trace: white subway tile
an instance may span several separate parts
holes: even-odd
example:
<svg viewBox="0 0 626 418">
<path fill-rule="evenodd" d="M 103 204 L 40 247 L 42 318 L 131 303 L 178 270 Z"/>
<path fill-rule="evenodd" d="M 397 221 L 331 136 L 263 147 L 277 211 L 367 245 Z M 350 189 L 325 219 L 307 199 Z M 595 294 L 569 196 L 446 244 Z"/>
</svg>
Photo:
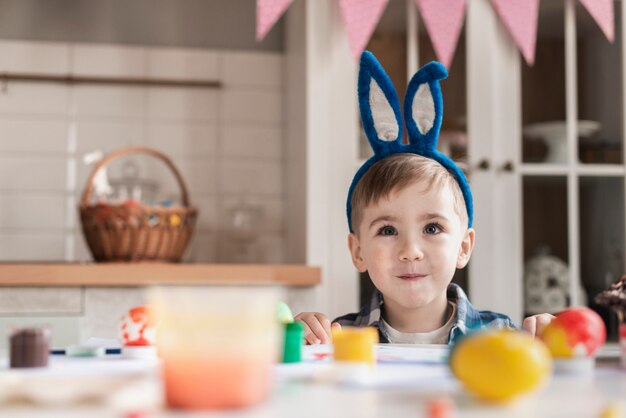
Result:
<svg viewBox="0 0 626 418">
<path fill-rule="evenodd" d="M 60 261 L 64 260 L 64 240 L 63 231 L 54 232 L 50 231 L 42 232 L 21 232 L 0 230 L 0 261 L 25 261 L 29 262 L 36 261 Z"/>
<path fill-rule="evenodd" d="M 264 234 L 268 233 L 279 234 L 283 231 L 283 201 L 279 198 L 252 196 L 233 196 L 229 194 L 221 197 L 219 207 L 219 222 L 220 230 L 226 232 L 230 231 L 234 212 L 239 208 L 248 208 L 252 210 L 257 218 L 254 224 L 258 234 Z"/>
<path fill-rule="evenodd" d="M 5 90 L 0 90 L 0 114 L 40 115 L 66 115 L 68 111 L 69 101 L 69 87 L 62 84 L 32 83 L 17 81 L 9 81 Z"/>
<path fill-rule="evenodd" d="M 198 219 L 196 225 L 196 231 L 200 231 L 214 233 L 218 230 L 218 199 L 217 195 L 201 195 L 192 197 L 192 205 L 198 209 L 199 213 Z"/>
<path fill-rule="evenodd" d="M 183 262 L 206 263 L 214 263 L 218 261 L 217 252 L 217 239 L 215 234 L 210 233 L 199 230 L 196 229 L 192 238 L 189 246 L 183 258 Z"/>
<path fill-rule="evenodd" d="M 224 193 L 241 194 L 281 195 L 283 191 L 282 176 L 282 170 L 279 163 L 271 163 L 260 161 L 251 160 L 249 161 L 225 161 L 220 163 L 219 188 L 220 192 Z"/>
<path fill-rule="evenodd" d="M 257 243 L 259 250 L 259 262 L 270 264 L 281 264 L 285 262 L 284 257 L 284 237 L 281 235 L 271 235 L 262 235 L 259 239 Z"/>
<path fill-rule="evenodd" d="M 0 288 L 0 314 L 21 313 L 21 314 L 38 313 L 73 313 L 80 314 L 82 311 L 82 289 L 79 287 L 66 287 L 62 288 L 46 287 L 22 287 L 6 288 Z"/>
<path fill-rule="evenodd" d="M 217 119 L 217 95 L 216 91 L 209 89 L 193 88 L 171 87 L 152 87 L 148 89 L 148 115 L 150 119 L 188 121 L 188 120 L 207 121 L 213 121 Z"/>
<path fill-rule="evenodd" d="M 221 120 L 227 122 L 240 122 L 273 124 L 277 125 L 281 123 L 282 119 L 282 95 L 279 89 L 273 90 L 254 90 L 232 89 L 225 88 L 220 92 L 221 96 Z"/>
<path fill-rule="evenodd" d="M 104 288 L 89 287 L 84 290 L 85 305 L 84 315 L 81 319 L 81 340 L 84 341 L 90 337 L 96 337 L 118 339 L 119 321 L 131 308 L 143 305 L 147 302 L 144 288 L 132 287 L 114 288 L 110 287 Z"/>
<path fill-rule="evenodd" d="M 44 191 L 48 192 L 65 190 L 66 168 L 66 163 L 64 158 L 51 158 L 32 156 L 23 156 L 0 156 L 0 190 L 27 191 Z"/>
<path fill-rule="evenodd" d="M 291 287 L 287 288 L 285 301 L 291 309 L 294 314 L 302 312 L 319 310 L 320 303 L 318 301 L 319 297 L 316 285 L 308 287 Z"/>
<path fill-rule="evenodd" d="M 187 80 L 218 80 L 218 53 L 214 51 L 210 51 L 199 49 L 189 49 L 151 48 L 147 50 L 148 64 L 148 75 L 152 78 L 178 79 Z"/>
<path fill-rule="evenodd" d="M 88 166 L 83 163 L 79 157 L 76 166 L 76 200 L 79 204 L 82 196 L 82 193 L 86 186 L 87 179 L 91 175 L 94 168 L 93 164 Z"/>
<path fill-rule="evenodd" d="M 78 220 L 76 224 L 77 226 L 76 230 L 73 232 L 74 246 L 73 260 L 77 262 L 89 262 L 93 261 L 93 258 L 83 235 L 80 220 Z"/>
<path fill-rule="evenodd" d="M 218 141 L 217 139 L 218 131 L 216 123 L 196 122 L 177 123 L 173 122 L 167 123 L 152 120 L 148 126 L 147 143 L 152 147 L 170 156 L 203 158 L 208 159 L 216 159 L 218 151 L 217 146 Z"/>
<path fill-rule="evenodd" d="M 225 263 L 244 263 L 280 264 L 284 262 L 283 236 L 277 235 L 271 235 L 265 234 L 254 240 L 250 241 L 238 241 L 235 237 L 230 235 L 225 238 L 218 241 L 218 262 Z"/>
<path fill-rule="evenodd" d="M 76 129 L 77 151 L 80 155 L 100 149 L 105 155 L 119 148 L 142 143 L 144 135 L 142 122 L 135 120 L 117 120 L 93 118 L 79 118 L 76 123 Z"/>
<path fill-rule="evenodd" d="M 145 113 L 145 89 L 142 87 L 130 86 L 107 86 L 81 85 L 75 87 L 75 92 L 76 112 L 78 116 L 104 116 L 131 119 L 142 119 Z"/>
<path fill-rule="evenodd" d="M 112 77 L 133 77 L 142 78 L 146 76 L 147 72 L 147 53 L 145 48 L 111 45 L 81 44 L 73 45 L 73 54 L 72 71 L 74 75 Z"/>
<path fill-rule="evenodd" d="M 0 152 L 35 152 L 58 153 L 64 154 L 67 150 L 67 140 L 68 130 L 67 121 L 65 116 L 58 117 L 34 118 L 0 118 L 0 139 Z"/>
<path fill-rule="evenodd" d="M 70 70 L 70 48 L 68 44 L 58 43 L 37 42 L 23 41 L 11 41 L 5 40 L 0 42 L 0 72 L 55 75 L 67 75 Z"/>
<path fill-rule="evenodd" d="M 187 188 L 192 201 L 196 196 L 216 193 L 216 164 L 205 160 L 178 158 L 172 158 L 173 163 L 180 173 Z M 161 191 L 160 195 L 169 200 L 179 200 L 181 196 L 181 188 L 176 180 L 172 171 L 163 164 L 158 161 L 146 161 L 145 176 L 158 182 Z"/>
<path fill-rule="evenodd" d="M 62 193 L 54 194 L 28 194 L 2 193 L 0 196 L 0 228 L 22 228 L 26 229 L 45 228 L 62 230 L 64 226 L 65 202 L 64 197 Z"/>
<path fill-rule="evenodd" d="M 244 52 L 224 52 L 222 55 L 222 78 L 227 86 L 248 86 L 281 87 L 283 78 L 283 66 L 284 62 L 282 54 L 270 53 Z"/>
<path fill-rule="evenodd" d="M 242 126 L 238 124 L 225 124 L 222 129 L 220 141 L 221 152 L 223 157 L 232 158 L 262 158 L 281 159 L 283 150 L 282 147 L 282 131 L 279 127 L 246 125 Z"/>
</svg>

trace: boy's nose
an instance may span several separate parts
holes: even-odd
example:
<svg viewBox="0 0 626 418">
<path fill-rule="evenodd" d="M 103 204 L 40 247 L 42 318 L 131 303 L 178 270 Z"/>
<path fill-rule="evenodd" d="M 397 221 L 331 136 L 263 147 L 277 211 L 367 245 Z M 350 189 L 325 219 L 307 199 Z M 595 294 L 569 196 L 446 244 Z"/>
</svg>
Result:
<svg viewBox="0 0 626 418">
<path fill-rule="evenodd" d="M 419 245 L 416 241 L 410 240 L 405 240 L 402 245 L 400 252 L 400 259 L 403 261 L 410 261 L 419 260 L 423 259 L 424 255 Z"/>
</svg>

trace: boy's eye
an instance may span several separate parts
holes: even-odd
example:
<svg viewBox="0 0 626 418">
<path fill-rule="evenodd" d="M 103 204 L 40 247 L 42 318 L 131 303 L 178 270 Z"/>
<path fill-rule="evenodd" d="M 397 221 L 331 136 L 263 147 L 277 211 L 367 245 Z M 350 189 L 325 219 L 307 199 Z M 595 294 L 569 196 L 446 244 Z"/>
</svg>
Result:
<svg viewBox="0 0 626 418">
<path fill-rule="evenodd" d="M 387 236 L 391 236 L 396 234 L 396 229 L 392 226 L 386 225 L 388 226 L 383 226 L 383 227 L 379 229 L 378 234 L 380 235 Z"/>
<path fill-rule="evenodd" d="M 434 235 L 440 233 L 441 231 L 441 227 L 440 225 L 435 223 L 431 223 L 426 226 L 424 230 L 426 234 L 430 234 Z"/>
</svg>

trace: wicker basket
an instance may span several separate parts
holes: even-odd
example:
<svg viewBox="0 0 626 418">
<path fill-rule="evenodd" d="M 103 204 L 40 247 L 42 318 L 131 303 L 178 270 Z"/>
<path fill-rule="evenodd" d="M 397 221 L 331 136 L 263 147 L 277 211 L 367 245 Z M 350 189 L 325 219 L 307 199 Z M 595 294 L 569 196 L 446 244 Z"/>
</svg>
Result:
<svg viewBox="0 0 626 418">
<path fill-rule="evenodd" d="M 169 158 L 155 150 L 143 147 L 126 147 L 118 150 L 107 156 L 96 165 L 86 184 L 79 207 L 83 233 L 94 259 L 99 262 L 144 261 L 159 261 L 176 262 L 180 260 L 188 244 L 196 222 L 198 211 L 190 206 L 187 188 L 179 172 Z M 162 160 L 174 174 L 182 192 L 182 206 L 150 206 L 131 200 L 121 204 L 100 203 L 90 204 L 94 179 L 98 171 L 115 159 L 130 154 L 147 154 Z"/>
</svg>

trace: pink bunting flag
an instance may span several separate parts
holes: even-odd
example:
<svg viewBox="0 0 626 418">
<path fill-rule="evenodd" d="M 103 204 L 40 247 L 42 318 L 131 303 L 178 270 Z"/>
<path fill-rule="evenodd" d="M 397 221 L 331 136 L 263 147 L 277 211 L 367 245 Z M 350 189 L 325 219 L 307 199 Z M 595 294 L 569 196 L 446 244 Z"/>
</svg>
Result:
<svg viewBox="0 0 626 418">
<path fill-rule="evenodd" d="M 340 0 L 339 2 L 342 18 L 347 31 L 349 45 L 356 60 L 365 48 L 389 0 Z"/>
<path fill-rule="evenodd" d="M 256 40 L 259 41 L 263 40 L 266 35 L 286 10 L 292 2 L 294 0 L 257 0 L 256 5 Z"/>
<path fill-rule="evenodd" d="M 446 68 L 450 67 L 457 45 L 465 14 L 466 0 L 414 0 L 419 9 L 427 31 L 430 37 L 433 47 L 438 59 Z"/>
<path fill-rule="evenodd" d="M 585 7 L 601 29 L 609 41 L 612 43 L 614 42 L 614 4 L 613 0 L 580 0 L 584 7 Z"/>
<path fill-rule="evenodd" d="M 534 65 L 539 5 L 539 0 L 492 0 L 493 5 L 500 18 L 524 57 L 528 65 Z"/>
</svg>

